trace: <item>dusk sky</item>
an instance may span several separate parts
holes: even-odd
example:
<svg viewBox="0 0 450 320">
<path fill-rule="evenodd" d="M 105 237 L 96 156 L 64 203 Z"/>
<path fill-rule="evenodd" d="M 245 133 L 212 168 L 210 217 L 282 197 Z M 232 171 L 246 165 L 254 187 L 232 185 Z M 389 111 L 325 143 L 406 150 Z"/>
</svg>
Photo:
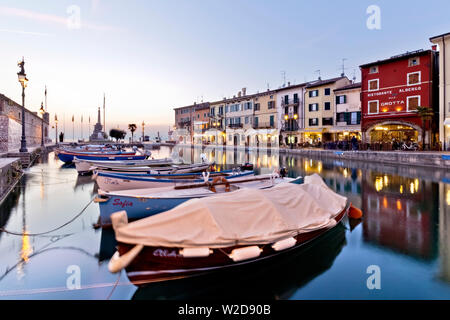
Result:
<svg viewBox="0 0 450 320">
<path fill-rule="evenodd" d="M 78 124 L 83 114 L 87 137 L 87 118 L 91 116 L 91 125 L 95 124 L 97 107 L 102 106 L 104 91 L 106 95 L 108 129 L 119 126 L 124 129 L 128 123 L 150 123 L 150 134 L 159 129 L 164 137 L 174 121 L 173 108 L 201 101 L 212 101 L 231 96 L 245 86 L 249 93 L 277 88 L 283 83 L 282 70 L 286 75 L 286 82 L 299 83 L 317 78 L 319 68 L 322 78 L 339 76 L 343 57 L 347 76 L 360 78 L 358 65 L 414 50 L 431 48 L 429 37 L 450 31 L 450 0 L 410 1 L 367 1 L 363 0 L 343 1 L 274 1 L 252 0 L 230 1 L 194 0 L 185 1 L 91 0 L 80 1 L 48 0 L 0 0 L 0 92 L 16 101 L 21 103 L 21 89 L 17 79 L 17 62 L 24 55 L 26 63 L 25 70 L 30 81 L 26 93 L 26 107 L 37 111 L 44 98 L 44 86 L 48 87 L 48 108 L 52 121 L 56 112 L 62 126 L 65 115 L 67 137 L 72 135 L 71 116 L 75 114 Z M 369 16 L 365 11 L 372 4 L 381 8 L 381 30 L 369 30 L 365 24 Z M 76 11 L 79 7 L 81 27 L 76 24 Z"/>
</svg>

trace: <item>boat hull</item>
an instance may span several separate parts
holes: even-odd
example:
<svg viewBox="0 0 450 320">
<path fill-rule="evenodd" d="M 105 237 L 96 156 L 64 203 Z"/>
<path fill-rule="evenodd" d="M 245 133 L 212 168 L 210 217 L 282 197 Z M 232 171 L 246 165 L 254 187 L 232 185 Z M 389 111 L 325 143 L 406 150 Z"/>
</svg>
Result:
<svg viewBox="0 0 450 320">
<path fill-rule="evenodd" d="M 111 226 L 111 215 L 118 211 L 125 210 L 130 221 L 141 219 L 172 209 L 180 204 L 192 199 L 196 199 L 210 196 L 215 193 L 207 192 L 201 189 L 197 192 L 188 196 L 164 197 L 148 197 L 140 196 L 108 195 L 100 197 L 100 200 L 95 201 L 99 203 L 100 215 L 99 222 L 102 227 L 106 228 Z M 284 178 L 283 181 L 298 184 L 302 182 L 303 178 L 291 179 Z M 269 188 L 267 185 L 260 188 Z"/>
<path fill-rule="evenodd" d="M 237 246 L 214 250 L 208 257 L 193 257 L 185 258 L 178 253 L 183 248 L 153 247 L 145 246 L 142 250 L 126 268 L 127 276 L 132 283 L 139 286 L 154 282 L 159 282 L 209 274 L 215 272 L 233 269 L 264 261 L 271 260 L 292 251 L 300 248 L 339 226 L 343 218 L 348 212 L 349 206 L 335 217 L 336 225 L 331 228 L 325 228 L 297 235 L 295 246 L 280 251 L 276 251 L 269 245 L 262 246 L 262 250 L 259 257 L 236 262 L 229 258 L 228 254 L 233 250 L 242 247 Z M 118 242 L 117 247 L 121 257 L 135 246 L 133 245 Z"/>
<path fill-rule="evenodd" d="M 59 152 L 58 157 L 61 161 L 65 163 L 70 163 L 74 161 L 74 157 L 81 160 L 143 160 L 147 158 L 147 155 L 135 155 L 134 153 L 124 154 L 87 154 L 71 153 Z"/>
<path fill-rule="evenodd" d="M 201 183 L 205 180 L 197 178 L 198 179 L 186 179 L 185 176 L 177 176 L 162 178 L 163 177 L 140 176 L 127 175 L 119 174 L 120 175 L 99 173 L 96 177 L 96 181 L 100 190 L 109 192 L 114 191 L 124 190 L 141 189 L 173 186 L 184 183 Z M 254 175 L 253 170 L 248 172 L 226 176 L 227 179 L 231 179 Z M 208 179 L 212 181 L 212 178 Z"/>
</svg>

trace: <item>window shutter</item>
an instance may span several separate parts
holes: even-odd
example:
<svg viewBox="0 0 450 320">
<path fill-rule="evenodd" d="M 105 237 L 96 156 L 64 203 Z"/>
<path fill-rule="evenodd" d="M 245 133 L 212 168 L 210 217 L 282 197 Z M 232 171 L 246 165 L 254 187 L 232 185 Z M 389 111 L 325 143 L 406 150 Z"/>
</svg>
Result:
<svg viewBox="0 0 450 320">
<path fill-rule="evenodd" d="M 344 123 L 345 121 L 348 125 L 350 122 L 350 117 L 351 119 L 350 114 L 351 113 L 346 112 L 345 114 L 344 112 Z"/>
<path fill-rule="evenodd" d="M 361 120 L 361 112 L 357 112 L 357 124 L 360 124 Z"/>
</svg>

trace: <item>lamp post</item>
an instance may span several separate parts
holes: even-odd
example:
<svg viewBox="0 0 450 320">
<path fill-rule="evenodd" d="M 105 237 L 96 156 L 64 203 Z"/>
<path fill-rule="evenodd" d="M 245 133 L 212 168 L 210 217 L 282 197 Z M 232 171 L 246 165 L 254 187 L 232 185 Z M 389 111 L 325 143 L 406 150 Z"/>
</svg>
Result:
<svg viewBox="0 0 450 320">
<path fill-rule="evenodd" d="M 145 124 L 143 120 L 142 125 L 142 142 L 146 141 L 145 140 L 145 135 L 144 134 Z"/>
<path fill-rule="evenodd" d="M 55 133 L 56 137 L 55 144 L 57 146 L 59 146 L 58 141 L 58 121 L 56 113 L 55 116 Z"/>
<path fill-rule="evenodd" d="M 44 120 L 43 115 L 44 117 L 45 112 L 43 104 L 43 102 L 41 102 L 41 106 L 39 110 L 39 112 L 41 115 L 41 147 L 44 147 Z"/>
<path fill-rule="evenodd" d="M 20 83 L 22 87 L 22 131 L 20 152 L 28 152 L 27 148 L 26 147 L 25 126 L 25 89 L 27 86 L 28 78 L 27 80 L 26 74 L 24 70 L 24 58 L 22 58 L 22 61 L 18 62 L 18 66 L 22 69 L 17 73 L 18 77 L 18 80 Z"/>
</svg>

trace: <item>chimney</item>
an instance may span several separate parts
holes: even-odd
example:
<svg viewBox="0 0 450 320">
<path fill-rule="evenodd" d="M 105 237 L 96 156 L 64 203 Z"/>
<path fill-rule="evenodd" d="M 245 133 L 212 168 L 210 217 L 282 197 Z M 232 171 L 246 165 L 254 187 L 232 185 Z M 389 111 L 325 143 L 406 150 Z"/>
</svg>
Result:
<svg viewBox="0 0 450 320">
<path fill-rule="evenodd" d="M 245 96 L 246 94 L 246 88 L 244 88 L 246 87 L 242 88 L 242 95 Z"/>
<path fill-rule="evenodd" d="M 238 92 L 238 97 L 241 97 L 241 91 Z"/>
<path fill-rule="evenodd" d="M 288 81 L 288 88 L 290 85 L 290 81 Z"/>
<path fill-rule="evenodd" d="M 321 77 L 319 75 L 318 80 L 321 81 Z"/>
</svg>

